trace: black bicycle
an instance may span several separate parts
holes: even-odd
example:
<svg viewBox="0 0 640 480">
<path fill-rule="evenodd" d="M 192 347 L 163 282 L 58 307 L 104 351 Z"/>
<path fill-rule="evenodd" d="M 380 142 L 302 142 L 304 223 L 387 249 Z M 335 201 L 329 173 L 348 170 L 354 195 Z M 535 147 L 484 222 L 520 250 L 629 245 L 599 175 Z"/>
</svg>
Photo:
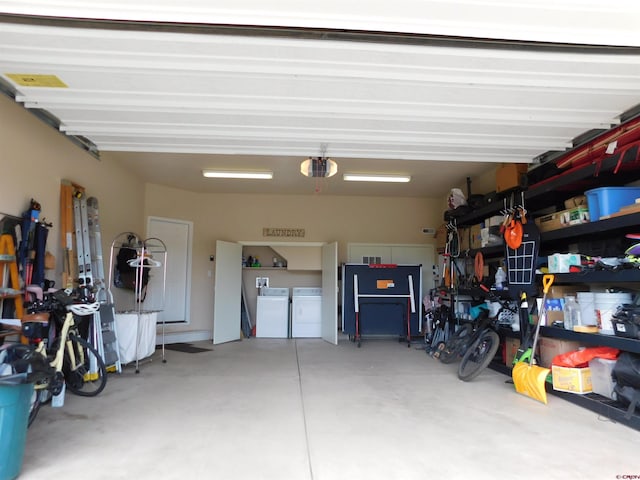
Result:
<svg viewBox="0 0 640 480">
<path fill-rule="evenodd" d="M 499 335 L 495 329 L 495 319 L 490 318 L 487 313 L 481 313 L 478 328 L 470 335 L 468 346 L 462 357 L 458 370 L 458 378 L 463 381 L 470 381 L 479 375 L 489 364 L 495 356 L 499 347 L 500 341 Z"/>
<path fill-rule="evenodd" d="M 458 376 L 461 381 L 470 381 L 477 377 L 489 364 L 497 353 L 500 343 L 500 338 L 497 332 L 496 325 L 502 311 L 513 313 L 517 313 L 517 308 L 509 303 L 501 300 L 489 292 L 491 300 L 498 301 L 501 305 L 498 315 L 490 317 L 488 311 L 483 310 L 475 321 L 461 324 L 451 337 L 443 344 L 438 347 L 439 353 L 433 356 L 439 359 L 442 363 L 449 364 L 459 360 Z"/>
</svg>

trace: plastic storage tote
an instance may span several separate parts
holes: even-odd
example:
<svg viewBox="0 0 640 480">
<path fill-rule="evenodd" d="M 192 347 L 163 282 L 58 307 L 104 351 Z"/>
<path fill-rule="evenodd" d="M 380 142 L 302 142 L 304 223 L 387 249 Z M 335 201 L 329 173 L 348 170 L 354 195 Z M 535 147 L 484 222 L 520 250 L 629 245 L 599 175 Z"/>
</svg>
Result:
<svg viewBox="0 0 640 480">
<path fill-rule="evenodd" d="M 592 189 L 585 192 L 588 204 L 590 219 L 591 222 L 598 221 L 601 217 L 610 215 L 619 211 L 621 207 L 634 204 L 637 198 L 640 198 L 640 187 L 602 187 L 600 188 Z"/>
<path fill-rule="evenodd" d="M 599 358 L 595 358 L 589 361 L 589 367 L 591 372 L 592 382 L 592 391 L 595 393 L 606 397 L 612 399 L 615 383 L 612 377 L 612 372 L 617 360 L 612 360 Z"/>
<path fill-rule="evenodd" d="M 27 431 L 29 411 L 33 390 L 33 383 L 24 383 L 12 385 L 4 385 L 0 384 L 0 480 L 13 480 L 18 476 L 22 467 Z"/>
</svg>

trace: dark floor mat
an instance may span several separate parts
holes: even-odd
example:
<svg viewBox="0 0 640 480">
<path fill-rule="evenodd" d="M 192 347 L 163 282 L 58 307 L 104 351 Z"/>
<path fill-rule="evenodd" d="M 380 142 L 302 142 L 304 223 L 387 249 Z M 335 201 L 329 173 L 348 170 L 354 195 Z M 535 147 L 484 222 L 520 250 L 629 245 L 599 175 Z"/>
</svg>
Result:
<svg viewBox="0 0 640 480">
<path fill-rule="evenodd" d="M 186 353 L 195 353 L 208 352 L 213 350 L 204 348 L 196 347 L 191 344 L 183 343 L 176 343 L 172 344 L 166 344 L 164 349 Z M 162 348 L 161 344 L 158 348 Z"/>
</svg>

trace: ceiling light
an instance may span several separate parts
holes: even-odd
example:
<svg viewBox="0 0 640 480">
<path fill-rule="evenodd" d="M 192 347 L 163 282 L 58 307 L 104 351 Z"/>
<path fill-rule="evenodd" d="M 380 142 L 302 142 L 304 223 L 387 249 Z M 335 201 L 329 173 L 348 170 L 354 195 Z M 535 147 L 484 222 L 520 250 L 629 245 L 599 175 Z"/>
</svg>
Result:
<svg viewBox="0 0 640 480">
<path fill-rule="evenodd" d="M 411 180 L 411 176 L 407 175 L 387 175 L 365 174 L 344 174 L 342 178 L 346 181 L 378 182 L 406 183 Z"/>
<path fill-rule="evenodd" d="M 203 170 L 202 173 L 204 177 L 211 178 L 243 179 L 273 179 L 273 172 L 269 171 L 225 171 L 207 170 Z"/>
<path fill-rule="evenodd" d="M 324 157 L 310 157 L 301 163 L 300 170 L 302 174 L 308 177 L 331 177 L 337 173 L 337 165 L 335 161 Z"/>
</svg>

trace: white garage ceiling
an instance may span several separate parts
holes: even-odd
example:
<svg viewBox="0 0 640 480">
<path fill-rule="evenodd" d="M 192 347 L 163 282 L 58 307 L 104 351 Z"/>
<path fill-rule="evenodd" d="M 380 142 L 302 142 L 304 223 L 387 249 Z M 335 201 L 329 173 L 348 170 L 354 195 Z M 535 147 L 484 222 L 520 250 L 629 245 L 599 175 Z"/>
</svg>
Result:
<svg viewBox="0 0 640 480">
<path fill-rule="evenodd" d="M 247 0 L 223 17 L 194 0 L 169 9 L 169 2 L 155 2 L 155 11 L 139 2 L 117 11 L 118 2 L 101 3 L 94 11 L 81 11 L 74 2 L 57 2 L 57 16 L 138 20 L 145 23 L 87 22 L 6 15 L 0 18 L 0 71 L 7 88 L 24 107 L 50 113 L 63 133 L 89 140 L 104 160 L 121 160 L 149 181 L 197 191 L 247 191 L 305 193 L 313 187 L 298 171 L 299 162 L 307 156 L 325 154 L 337 160 L 340 172 L 406 173 L 414 176 L 409 186 L 348 186 L 339 176 L 326 180 L 322 187 L 326 193 L 439 196 L 468 176 L 487 170 L 492 162 L 531 162 L 544 152 L 568 149 L 573 138 L 588 130 L 606 128 L 618 122 L 620 114 L 640 103 L 640 52 L 638 39 L 632 32 L 629 12 L 620 18 L 621 26 L 608 45 L 589 46 L 456 40 L 426 36 L 321 30 L 317 28 L 364 28 L 356 15 L 326 19 L 309 8 L 306 20 L 277 9 L 261 16 L 264 25 L 315 28 L 311 30 L 238 28 L 206 25 L 212 23 L 250 24 L 260 19 Z M 411 33 L 438 33 L 456 26 L 444 21 L 447 11 L 441 2 L 415 2 L 415 9 L 439 5 L 442 18 L 431 17 L 433 25 L 392 17 L 384 29 L 383 12 L 372 9 L 369 30 L 388 31 L 403 25 Z M 227 169 L 274 170 L 274 181 L 232 182 L 201 179 L 200 169 L 215 167 Z M 574 31 L 578 43 L 583 43 L 588 32 L 597 44 L 615 29 L 586 21 L 606 13 L 591 2 L 581 2 L 582 9 L 572 12 L 584 21 Z M 557 18 L 566 12 L 558 9 L 547 30 L 530 5 L 531 27 L 514 40 L 563 41 Z M 51 15 L 40 2 L 0 2 L 1 13 Z M 55 75 L 65 87 L 23 86 L 8 74 Z M 488 24 L 480 20 L 460 23 L 457 35 L 470 36 Z M 496 31 L 504 38 L 517 34 L 513 24 Z M 150 24 L 173 14 L 173 24 Z M 177 21 L 192 22 L 199 12 L 199 25 L 177 25 Z M 495 2 L 455 2 L 469 4 L 497 7 Z M 516 19 L 513 8 L 502 5 L 504 11 Z M 636 16 L 639 7 L 624 1 Z"/>
</svg>

